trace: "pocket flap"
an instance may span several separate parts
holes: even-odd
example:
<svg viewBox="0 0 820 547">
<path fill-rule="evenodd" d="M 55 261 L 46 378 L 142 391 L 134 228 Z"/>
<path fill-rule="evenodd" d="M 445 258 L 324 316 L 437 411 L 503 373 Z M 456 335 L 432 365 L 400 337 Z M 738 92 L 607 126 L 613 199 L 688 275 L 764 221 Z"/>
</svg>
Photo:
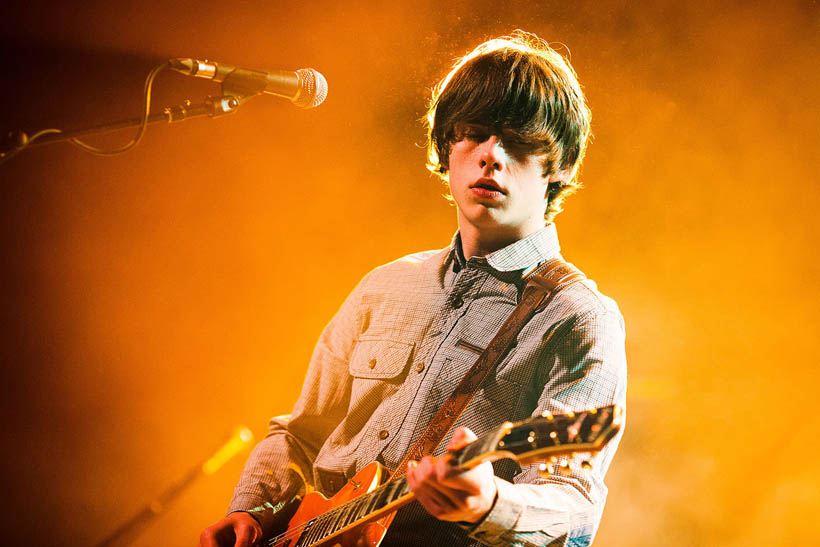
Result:
<svg viewBox="0 0 820 547">
<path fill-rule="evenodd" d="M 394 378 L 402 374 L 410 362 L 415 344 L 388 340 L 359 340 L 351 356 L 349 367 L 350 374 L 355 377 L 370 379 L 387 379 Z"/>
</svg>

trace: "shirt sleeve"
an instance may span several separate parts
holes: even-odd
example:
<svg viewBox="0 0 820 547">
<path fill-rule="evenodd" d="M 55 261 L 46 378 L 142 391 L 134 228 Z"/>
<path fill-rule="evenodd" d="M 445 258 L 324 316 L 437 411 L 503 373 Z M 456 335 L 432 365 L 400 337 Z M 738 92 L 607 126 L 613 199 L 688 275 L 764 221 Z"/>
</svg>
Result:
<svg viewBox="0 0 820 547">
<path fill-rule="evenodd" d="M 523 467 L 512 483 L 496 477 L 498 495 L 494 505 L 482 521 L 468 529 L 470 537 L 489 546 L 567 546 L 578 547 L 590 545 L 597 529 L 605 502 L 607 490 L 603 479 L 622 435 L 622 431 L 591 459 L 593 467 L 589 471 L 576 468 L 568 475 L 555 474 L 545 478 L 538 477 L 536 465 Z M 535 414 L 547 411 L 558 413 L 609 405 L 615 403 L 624 408 L 626 393 L 626 366 L 623 319 L 617 309 L 587 313 L 569 322 L 566 329 L 559 328 L 545 345 L 543 370 L 548 371 Z"/>
<path fill-rule="evenodd" d="M 363 281 L 351 294 L 323 332 L 313 353 L 300 396 L 291 415 L 272 418 L 268 434 L 252 451 L 236 487 L 228 512 L 247 511 L 260 522 L 266 535 L 271 531 L 277 510 L 282 506 L 281 502 L 291 500 L 294 496 L 304 493 L 306 483 L 313 484 L 313 463 L 322 445 L 345 416 L 350 398 L 351 386 L 347 363 L 359 330 L 359 307 Z"/>
</svg>

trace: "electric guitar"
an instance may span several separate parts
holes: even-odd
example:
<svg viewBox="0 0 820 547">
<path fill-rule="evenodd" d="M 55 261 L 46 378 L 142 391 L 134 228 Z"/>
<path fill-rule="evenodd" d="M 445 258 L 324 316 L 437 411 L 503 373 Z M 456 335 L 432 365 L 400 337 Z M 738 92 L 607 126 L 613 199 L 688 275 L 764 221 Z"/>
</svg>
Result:
<svg viewBox="0 0 820 547">
<path fill-rule="evenodd" d="M 270 539 L 266 544 L 270 547 L 377 547 L 385 535 L 397 509 L 413 501 L 414 496 L 403 474 L 388 480 L 386 469 L 378 462 L 372 462 L 359 471 L 334 497 L 328 498 L 317 492 L 307 493 L 290 519 L 287 531 Z M 567 456 L 578 453 L 593 453 L 599 451 L 620 429 L 623 418 L 622 409 L 616 405 L 558 415 L 548 413 L 516 423 L 508 422 L 452 454 L 456 465 L 466 470 L 488 461 L 511 457 L 522 466 L 542 461 L 538 473 L 548 475 L 556 471 L 565 474 L 572 472 Z M 591 464 L 585 459 L 580 466 L 584 469 L 591 469 Z"/>
</svg>

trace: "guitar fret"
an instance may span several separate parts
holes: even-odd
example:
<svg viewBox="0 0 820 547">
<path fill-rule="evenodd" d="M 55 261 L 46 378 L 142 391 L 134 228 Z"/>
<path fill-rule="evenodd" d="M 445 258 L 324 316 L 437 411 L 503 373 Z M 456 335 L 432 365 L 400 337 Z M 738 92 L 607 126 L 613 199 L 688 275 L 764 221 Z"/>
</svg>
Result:
<svg viewBox="0 0 820 547">
<path fill-rule="evenodd" d="M 317 517 L 316 521 L 313 527 L 313 534 L 311 539 L 311 543 L 315 542 L 323 537 L 323 532 L 322 534 L 323 528 L 325 523 L 322 517 L 325 515 L 320 515 L 322 516 Z"/>
<path fill-rule="evenodd" d="M 380 509 L 384 508 L 387 504 L 389 495 L 388 488 L 385 486 L 381 491 L 377 499 L 377 508 Z"/>
<path fill-rule="evenodd" d="M 361 511 L 362 499 L 357 497 L 352 504 L 350 515 L 350 524 L 358 520 L 363 516 Z"/>
<path fill-rule="evenodd" d="M 341 519 L 339 515 L 335 514 L 329 518 L 328 526 L 323 530 L 322 537 L 326 537 L 334 533 L 343 527 L 340 523 Z M 339 514 L 343 511 L 338 511 Z"/>
<path fill-rule="evenodd" d="M 324 520 L 324 524 L 321 530 L 320 538 L 324 538 L 331 534 L 335 531 L 334 523 L 335 519 L 335 514 L 331 512 L 323 514 Z"/>
<path fill-rule="evenodd" d="M 353 507 L 352 503 L 348 502 L 344 507 L 343 514 L 341 521 L 342 523 L 342 527 L 346 527 L 350 522 L 350 518 L 352 511 Z"/>
<path fill-rule="evenodd" d="M 401 480 L 401 484 L 400 497 L 409 494 L 411 491 L 409 484 L 406 479 Z"/>
<path fill-rule="evenodd" d="M 369 495 L 363 496 L 363 500 L 362 509 L 363 515 L 371 514 L 374 497 L 375 496 Z"/>
<path fill-rule="evenodd" d="M 327 518 L 327 515 L 325 514 L 322 519 L 322 524 L 320 533 L 320 537 L 323 538 L 328 536 L 331 530 L 332 526 L 332 518 Z"/>
<path fill-rule="evenodd" d="M 368 501 L 366 508 L 367 513 L 372 513 L 378 506 L 378 502 L 380 491 L 379 490 L 367 495 Z"/>
<path fill-rule="evenodd" d="M 399 480 L 390 483 L 388 503 L 392 503 L 401 496 L 398 495 L 401 489 L 401 481 Z"/>
<path fill-rule="evenodd" d="M 315 531 L 314 524 L 316 519 L 312 519 L 306 523 L 307 530 L 305 534 L 304 532 L 297 542 L 295 547 L 301 547 L 312 544 L 314 541 Z"/>
<path fill-rule="evenodd" d="M 351 505 L 350 510 L 350 514 L 348 517 L 348 524 L 353 523 L 362 518 L 361 509 L 362 503 L 362 499 L 356 498 Z"/>
<path fill-rule="evenodd" d="M 352 522 L 360 519 L 366 514 L 362 511 L 363 505 L 363 501 L 367 501 L 360 497 L 356 499 L 352 513 L 353 513 L 353 517 Z"/>
<path fill-rule="evenodd" d="M 393 503 L 399 496 L 401 489 L 401 480 L 396 480 L 391 485 L 390 492 L 389 503 Z"/>
<path fill-rule="evenodd" d="M 403 491 L 403 486 L 404 480 L 398 480 L 392 483 L 390 503 L 392 503 L 398 499 L 401 495 Z"/>
<path fill-rule="evenodd" d="M 342 519 L 342 514 L 343 512 L 341 508 L 337 508 L 333 510 L 332 526 L 331 527 L 333 532 L 337 531 L 344 527 L 341 523 Z"/>
</svg>

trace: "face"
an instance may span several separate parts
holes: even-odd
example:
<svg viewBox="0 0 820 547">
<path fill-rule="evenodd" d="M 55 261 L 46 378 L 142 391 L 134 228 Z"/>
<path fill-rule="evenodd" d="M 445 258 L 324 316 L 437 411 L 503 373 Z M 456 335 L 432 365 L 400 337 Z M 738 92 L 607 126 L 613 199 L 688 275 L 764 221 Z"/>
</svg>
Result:
<svg viewBox="0 0 820 547">
<path fill-rule="evenodd" d="M 543 227 L 546 207 L 546 192 L 549 179 L 542 176 L 546 155 L 533 154 L 531 145 L 523 142 L 512 132 L 502 131 L 498 134 L 481 125 L 459 123 L 455 127 L 455 142 L 450 146 L 449 165 L 449 180 L 450 190 L 458 207 L 459 223 L 462 230 L 469 226 L 487 235 L 496 234 L 515 237 L 525 237 Z"/>
</svg>

